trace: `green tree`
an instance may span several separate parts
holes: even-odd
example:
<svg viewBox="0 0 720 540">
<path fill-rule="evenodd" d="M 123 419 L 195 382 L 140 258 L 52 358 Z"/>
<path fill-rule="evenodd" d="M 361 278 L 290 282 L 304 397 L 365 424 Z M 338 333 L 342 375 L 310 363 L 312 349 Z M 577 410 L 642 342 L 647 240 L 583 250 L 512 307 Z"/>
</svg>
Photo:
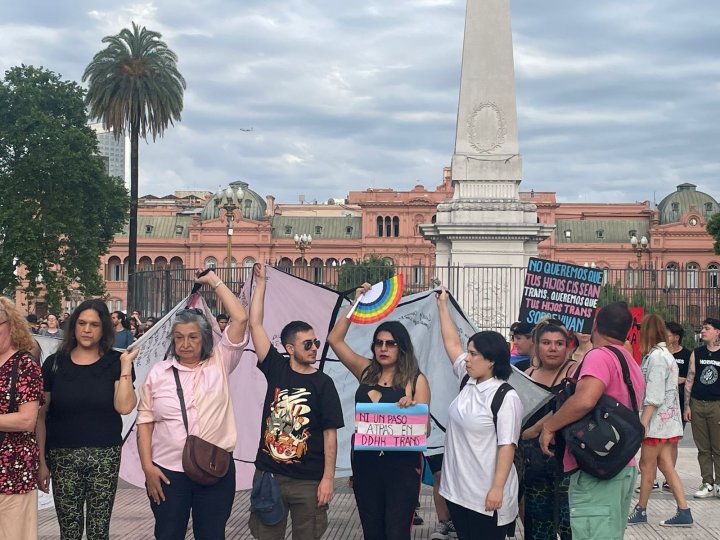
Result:
<svg viewBox="0 0 720 540">
<path fill-rule="evenodd" d="M 42 291 L 50 310 L 58 310 L 74 282 L 84 295 L 98 295 L 104 293 L 104 282 L 99 272 L 100 256 L 108 250 L 115 233 L 120 232 L 126 219 L 129 202 L 123 180 L 107 176 L 103 159 L 98 155 L 96 134 L 87 126 L 83 89 L 74 82 L 61 80 L 59 75 L 41 68 L 22 66 L 9 69 L 0 83 L 0 289 L 11 293 L 27 279 L 26 291 L 31 299 Z"/>
<path fill-rule="evenodd" d="M 720 212 L 716 212 L 707 222 L 706 229 L 710 235 L 714 238 L 714 242 L 713 246 L 715 254 L 720 254 Z"/>
<path fill-rule="evenodd" d="M 339 270 L 337 290 L 342 292 L 359 287 L 362 283 L 366 282 L 374 284 L 394 276 L 395 270 L 394 265 L 388 260 L 376 254 L 368 255 L 363 261 L 353 265 L 343 265 Z"/>
<path fill-rule="evenodd" d="M 161 39 L 161 34 L 139 26 L 133 22 L 132 29 L 122 29 L 118 35 L 104 37 L 102 41 L 108 46 L 96 54 L 85 70 L 82 79 L 90 84 L 86 98 L 91 117 L 98 119 L 119 138 L 129 132 L 131 147 L 130 165 L 131 171 L 128 272 L 133 275 L 136 269 L 137 253 L 138 156 L 139 138 L 147 139 L 148 132 L 155 142 L 157 136 L 162 137 L 166 128 L 180 120 L 186 83 L 177 68 L 177 56 Z M 134 278 L 128 280 L 127 308 L 132 309 L 134 290 Z"/>
</svg>

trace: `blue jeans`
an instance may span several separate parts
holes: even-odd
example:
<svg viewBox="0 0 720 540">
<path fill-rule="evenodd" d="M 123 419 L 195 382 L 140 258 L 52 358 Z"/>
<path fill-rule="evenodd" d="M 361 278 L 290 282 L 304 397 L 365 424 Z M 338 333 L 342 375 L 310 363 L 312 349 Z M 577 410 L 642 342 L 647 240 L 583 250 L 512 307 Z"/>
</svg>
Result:
<svg viewBox="0 0 720 540">
<path fill-rule="evenodd" d="M 224 540 L 226 523 L 230 516 L 235 493 L 235 462 L 231 460 L 228 472 L 216 485 L 204 486 L 191 481 L 185 473 L 160 468 L 170 482 L 169 485 L 161 484 L 166 500 L 158 505 L 150 500 L 151 508 L 155 517 L 155 527 L 154 532 L 156 540 L 184 540 L 191 511 L 193 520 L 193 530 L 195 538 L 199 540 Z"/>
</svg>

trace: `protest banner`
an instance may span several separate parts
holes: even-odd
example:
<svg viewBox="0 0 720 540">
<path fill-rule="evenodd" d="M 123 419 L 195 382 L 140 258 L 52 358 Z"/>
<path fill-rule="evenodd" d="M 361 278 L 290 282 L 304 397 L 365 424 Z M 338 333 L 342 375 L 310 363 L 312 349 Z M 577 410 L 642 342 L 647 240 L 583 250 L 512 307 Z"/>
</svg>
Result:
<svg viewBox="0 0 720 540">
<path fill-rule="evenodd" d="M 428 448 L 426 438 L 429 409 L 427 404 L 418 404 L 403 408 L 394 403 L 357 403 L 355 410 L 355 440 L 354 450 L 359 451 L 424 451 Z"/>
<path fill-rule="evenodd" d="M 530 258 L 527 271 L 519 313 L 519 320 L 534 325 L 547 316 L 559 319 L 568 330 L 590 334 L 603 279 L 603 270 L 535 258 Z"/>
<path fill-rule="evenodd" d="M 642 355 L 640 349 L 640 327 L 644 314 L 644 307 L 630 307 L 629 309 L 632 315 L 633 322 L 628 334 L 627 341 L 631 344 L 633 351 L 633 356 L 639 365 L 642 360 Z"/>
</svg>

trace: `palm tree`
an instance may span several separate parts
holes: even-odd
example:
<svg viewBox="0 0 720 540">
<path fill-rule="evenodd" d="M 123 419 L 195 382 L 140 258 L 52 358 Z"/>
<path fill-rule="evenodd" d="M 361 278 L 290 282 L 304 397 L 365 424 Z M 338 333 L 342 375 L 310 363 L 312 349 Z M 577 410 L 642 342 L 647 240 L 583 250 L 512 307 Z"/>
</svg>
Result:
<svg viewBox="0 0 720 540">
<path fill-rule="evenodd" d="M 103 37 L 102 42 L 108 46 L 97 53 L 86 68 L 82 78 L 83 82 L 90 81 L 86 100 L 90 116 L 99 119 L 107 130 L 112 130 L 118 140 L 129 131 L 131 146 L 130 168 L 131 176 L 129 234 L 127 310 L 133 309 L 134 280 L 131 275 L 135 274 L 137 255 L 138 154 L 139 138 L 146 139 L 149 132 L 154 142 L 174 120 L 180 121 L 186 82 L 177 69 L 177 56 L 161 39 L 161 34 L 132 23 L 132 29 L 124 29 L 117 35 Z"/>
</svg>

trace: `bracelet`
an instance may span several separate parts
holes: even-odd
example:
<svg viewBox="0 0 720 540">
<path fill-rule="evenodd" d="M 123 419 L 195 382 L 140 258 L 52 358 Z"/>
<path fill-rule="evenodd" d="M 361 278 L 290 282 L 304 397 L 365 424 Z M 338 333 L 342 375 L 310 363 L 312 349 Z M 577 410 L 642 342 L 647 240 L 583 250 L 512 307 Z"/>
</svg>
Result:
<svg viewBox="0 0 720 540">
<path fill-rule="evenodd" d="M 217 282 L 212 286 L 213 290 L 217 289 L 219 286 L 224 284 L 225 283 L 221 280 L 217 280 L 219 281 Z"/>
<path fill-rule="evenodd" d="M 120 379 L 130 379 L 131 377 L 131 375 L 129 374 L 122 374 L 121 376 L 120 374 Z"/>
</svg>

